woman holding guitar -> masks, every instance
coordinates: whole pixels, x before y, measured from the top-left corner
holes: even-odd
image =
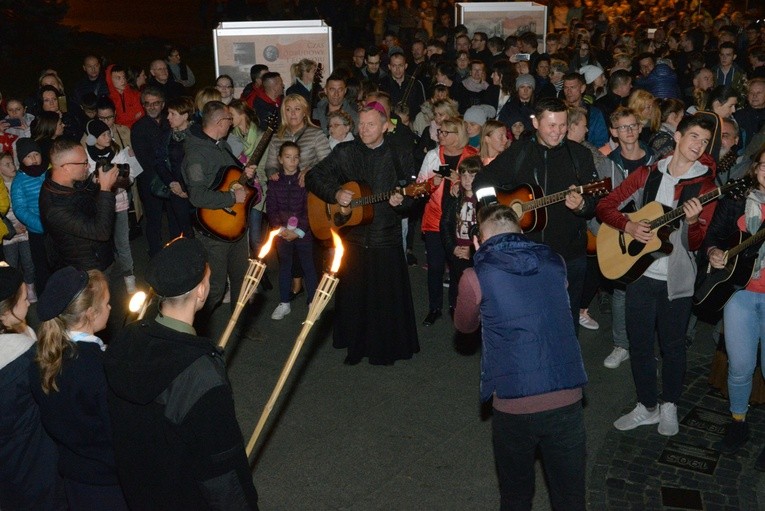
[[[765,366],[765,351],[761,351],[760,344],[765,337],[765,248],[761,241],[742,253],[739,259],[748,259],[752,269],[751,278],[744,288],[734,293],[725,306],[724,311],[725,344],[728,356],[728,375],[727,380],[732,418],[723,440],[714,444],[714,448],[726,454],[733,454],[748,441],[749,431],[746,416],[752,388],[753,377],[759,352],[761,359],[761,372]],[[709,260],[712,268],[723,269],[729,262],[727,249],[733,248],[730,239],[731,234],[743,233],[753,235],[762,229],[765,216],[765,146],[753,155],[753,162],[747,174],[755,184],[744,200],[727,199],[721,202],[710,225],[707,239]],[[756,459],[755,468],[765,472],[765,448]],[[733,244],[738,244],[738,237]]]

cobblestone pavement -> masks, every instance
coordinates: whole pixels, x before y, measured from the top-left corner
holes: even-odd
[[[750,423],[750,440],[737,454],[728,456],[706,450],[723,436],[729,415],[727,399],[708,385],[712,355],[689,357],[689,367],[682,399],[678,404],[679,434],[673,437],[664,437],[658,433],[655,426],[644,426],[631,431],[622,432],[613,428],[607,434],[600,448],[595,455],[588,484],[588,501],[590,509],[626,509],[657,510],[674,508],[716,510],[765,510],[763,495],[763,474],[754,469],[754,462],[765,442],[765,410],[761,407],[753,407],[747,416]],[[691,490],[678,496],[673,506],[666,506],[670,501],[663,502],[663,492],[669,489]],[[675,462],[685,468],[662,463],[660,459]],[[702,412],[702,421],[695,418],[695,411]],[[711,475],[698,471],[702,469],[709,471]]]

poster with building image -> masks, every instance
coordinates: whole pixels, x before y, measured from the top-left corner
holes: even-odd
[[[547,6],[533,2],[472,2],[470,3],[456,3],[455,8],[455,19],[458,24],[464,24],[471,35],[476,31],[485,32],[489,37],[498,36],[504,38],[512,35],[516,36],[528,31],[537,34],[540,54],[544,50],[547,27]]]
[[[304,58],[315,60],[322,65],[324,79],[331,74],[333,58],[332,29],[322,20],[298,20],[292,21],[247,22],[231,22],[221,23],[213,32],[216,75],[227,74],[234,78],[234,96],[238,98],[243,89],[250,81],[250,67],[255,64],[266,64],[271,71],[280,73],[286,88],[293,82],[289,69],[292,64]]]

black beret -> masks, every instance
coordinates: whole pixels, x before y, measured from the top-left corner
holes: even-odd
[[[88,273],[84,271],[78,270],[70,265],[55,272],[49,279],[43,292],[38,299],[37,308],[38,317],[40,321],[47,321],[53,319],[63,313],[69,305],[87,286],[89,279]]]
[[[200,283],[203,279],[207,263],[207,253],[200,240],[179,237],[169,243],[158,253],[150,261],[146,276],[146,280],[159,297],[174,297],[182,295],[190,291]]]
[[[23,282],[22,273],[15,268],[9,266],[5,263],[0,264],[0,301],[3,301],[14,296],[18,291]]]

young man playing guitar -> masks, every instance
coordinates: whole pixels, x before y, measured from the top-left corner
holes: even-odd
[[[613,423],[618,430],[630,430],[642,425],[659,424],[658,432],[669,437],[678,433],[677,403],[681,395],[686,364],[685,332],[691,311],[696,268],[693,252],[700,248],[716,205],[713,200],[703,207],[697,197],[715,188],[715,162],[705,151],[710,142],[714,127],[706,117],[692,116],[681,121],[675,134],[676,148],[673,154],[653,165],[641,167],[626,178],[624,182],[598,203],[597,212],[599,220],[628,234],[641,243],[649,243],[656,235],[646,220],[632,221],[618,209],[633,200],[639,208],[654,200],[672,209],[682,205],[684,216],[679,227],[668,237],[674,248],[669,255],[657,258],[640,278],[626,286],[626,324],[629,341],[631,366],[638,402],[634,409]],[[657,386],[656,361],[654,355],[654,340],[658,335],[662,356],[662,389],[660,406]]]
[[[567,108],[563,101],[553,98],[546,98],[537,102],[533,124],[537,131],[533,138],[516,141],[481,172],[477,174],[473,184],[474,191],[489,186],[509,190],[523,184],[537,184],[545,195],[563,191],[574,185],[583,185],[598,179],[592,155],[584,146],[566,139],[567,127]],[[563,257],[566,262],[570,303],[575,331],[579,330],[579,311],[586,269],[587,219],[594,215],[595,198],[572,191],[564,201],[546,207],[547,225],[543,231],[529,234],[529,239],[546,244]]]
[[[232,125],[233,118],[227,106],[218,101],[211,101],[203,108],[201,125],[193,125],[186,140],[184,160],[182,164],[182,172],[188,188],[189,199],[192,205],[197,208],[216,209],[229,208],[237,203],[244,203],[247,198],[247,191],[243,186],[229,191],[219,191],[213,188],[221,170],[239,163],[231,152],[230,146],[225,140]],[[243,236],[233,241],[224,241],[211,236],[207,232],[197,229],[196,236],[203,244],[208,254],[211,271],[209,296],[204,311],[208,316],[221,301],[225,290],[227,278],[230,282],[232,298],[238,296],[248,264],[248,244],[247,237]],[[255,172],[255,165],[244,168],[247,179],[252,179]]]

